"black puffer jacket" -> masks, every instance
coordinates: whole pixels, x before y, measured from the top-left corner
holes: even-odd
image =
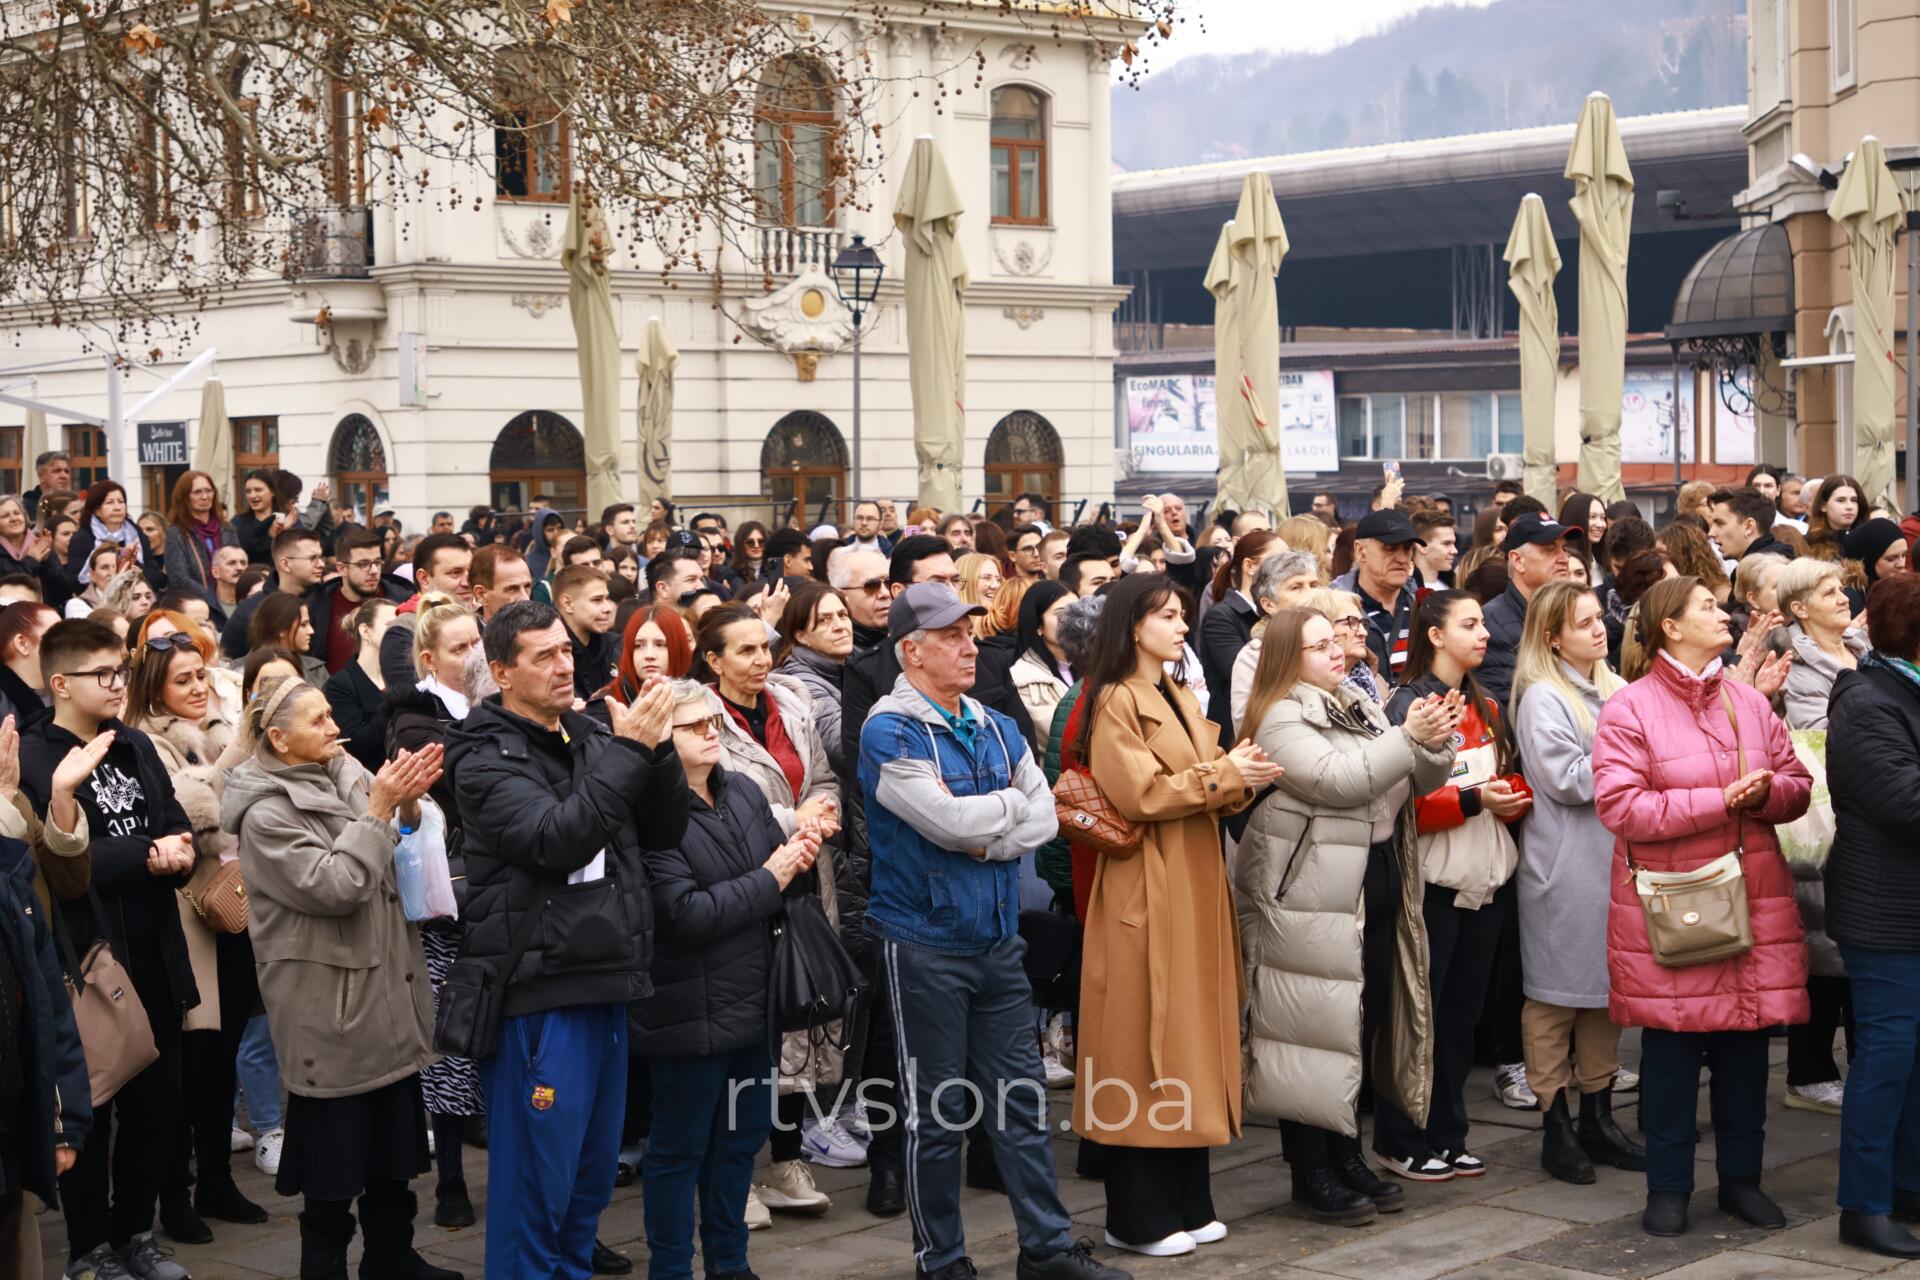
[[[863,925],[871,884],[871,856],[867,838],[863,796],[856,779],[846,770],[838,773],[844,822],[843,854],[834,860],[840,937],[856,959],[871,945]],[[881,630],[855,626],[855,649],[845,666],[842,699],[842,759],[847,766],[858,766],[860,733],[877,698],[891,692],[900,670],[895,651]],[[1012,637],[993,637],[979,644],[975,683],[967,695],[1009,717],[1018,726],[1032,723],[1010,673],[1017,656]]]
[[[1869,950],[1907,953],[1920,952],[1920,857],[1916,857],[1913,829],[1920,812],[1920,686],[1873,654],[1855,671],[1843,671],[1835,678],[1829,704],[1829,785],[1838,830],[1825,870],[1827,932],[1836,942]]]
[[[474,707],[460,726],[447,729],[447,770],[452,776],[467,872],[468,903],[461,955],[501,960],[511,951],[513,935],[530,909],[542,914],[507,987],[504,1016],[596,1003],[623,1003],[649,995],[653,921],[641,849],[679,845],[686,830],[689,796],[684,774],[669,741],[652,750],[613,736],[589,716],[568,712],[558,732],[507,711],[497,694]],[[568,885],[569,873],[583,869],[604,849],[608,884]]]
[[[685,837],[673,848],[644,851],[656,922],[656,942],[651,970],[654,994],[630,1006],[631,1042],[637,1055],[651,1057],[701,1056],[731,1052],[771,1043],[768,994],[772,949],[769,921],[781,910],[781,888],[763,863],[786,840],[763,794],[748,778],[728,775],[716,765],[708,781],[716,806],[692,796]]]

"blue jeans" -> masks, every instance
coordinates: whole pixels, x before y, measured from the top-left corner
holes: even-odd
[[[1837,1203],[1844,1210],[1883,1215],[1890,1213],[1893,1190],[1920,1191],[1920,954],[1877,951],[1839,945],[1851,985],[1856,1051],[1847,1080],[1842,1114]]]
[[[488,1163],[485,1274],[522,1280],[588,1280],[597,1219],[612,1197],[624,1110],[628,1054],[625,1004],[593,1004],[504,1018],[495,1055],[478,1064],[487,1106]]]
[[[282,1127],[281,1081],[266,1016],[260,1013],[250,1018],[240,1041],[236,1056],[236,1071],[246,1102],[249,1118],[256,1133],[264,1133]],[[236,1113],[235,1127],[239,1127]]]
[[[1696,1119],[1700,1074],[1704,1065],[1711,1071],[1709,1094],[1715,1145],[1715,1163],[1721,1185],[1759,1182],[1762,1171],[1768,1066],[1769,1033],[1765,1031],[1676,1032],[1647,1027],[1642,1033],[1641,1074],[1641,1128],[1646,1139],[1648,1191],[1691,1193],[1693,1184]]]
[[[773,1064],[766,1046],[713,1055],[651,1059],[653,1122],[642,1167],[650,1280],[691,1280],[696,1199],[704,1268],[710,1276],[748,1271],[748,1231],[743,1217],[756,1155],[772,1130]]]

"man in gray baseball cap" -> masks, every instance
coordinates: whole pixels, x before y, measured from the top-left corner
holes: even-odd
[[[888,615],[888,639],[901,669],[890,693],[877,700],[861,731],[858,768],[871,852],[871,891],[865,921],[881,963],[881,1000],[889,1007],[903,1090],[912,1089],[904,1120],[916,1276],[931,1280],[967,1280],[975,1274],[966,1254],[961,1211],[961,1134],[976,1103],[985,1107],[976,1138],[991,1139],[1017,1224],[1021,1246],[1017,1280],[1126,1280],[1126,1274],[1097,1262],[1071,1235],[1071,1222],[1059,1196],[1049,1139],[1045,1090],[1017,921],[1020,861],[1059,830],[1050,790],[1016,721],[968,696],[978,655],[971,619],[985,612],[939,582],[917,582],[895,596]],[[968,1081],[986,1097],[952,1085]]]

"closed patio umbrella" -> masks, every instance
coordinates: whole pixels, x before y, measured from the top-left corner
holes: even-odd
[[[562,260],[569,277],[570,310],[575,330],[583,400],[588,519],[597,519],[601,510],[620,501],[618,412],[620,375],[620,354],[611,293],[610,267],[613,245],[602,211],[584,182],[574,183]]]
[[[1581,450],[1578,487],[1609,503],[1622,500],[1620,427],[1623,407],[1628,254],[1635,185],[1609,97],[1596,91],[1587,98],[1563,175],[1576,185],[1570,204],[1581,230],[1578,285]]]
[[[638,419],[638,506],[643,513],[654,499],[670,501],[672,493],[670,450],[675,374],[679,354],[660,316],[649,318],[636,361],[639,384]]]
[[[232,435],[225,404],[223,383],[216,377],[208,377],[204,383],[194,453],[195,469],[206,472],[211,478],[222,503],[229,514],[234,511],[235,466]]]
[[[1279,335],[1276,276],[1290,245],[1267,174],[1247,174],[1233,221],[1225,224],[1204,284],[1216,299],[1216,413],[1220,445],[1216,504],[1239,511],[1260,510],[1282,518],[1289,513],[1279,414]]]
[[[35,467],[38,456],[48,450],[46,416],[42,410],[28,410],[24,424],[21,453],[22,463],[22,490],[36,486]]]
[[[1893,311],[1895,259],[1895,231],[1904,214],[1901,193],[1886,163],[1882,145],[1874,136],[1863,138],[1842,175],[1827,212],[1844,230],[1848,238],[1855,327],[1855,355],[1852,373],[1855,450],[1853,474],[1862,487],[1862,510],[1878,506],[1897,511],[1895,473]]]
[[[932,138],[923,135],[914,141],[894,213],[895,225],[905,233],[905,281],[910,381],[918,475],[917,504],[950,513],[961,509],[960,474],[965,431],[965,323],[963,297],[969,279],[965,256],[956,238],[958,219],[964,211],[953,180]]]
[[[1529,192],[1519,206],[1503,257],[1510,269],[1509,288],[1518,301],[1520,321],[1519,333],[1525,493],[1542,501],[1551,511],[1557,507],[1557,466],[1554,429],[1555,387],[1560,346],[1554,283],[1562,263],[1541,196]]]

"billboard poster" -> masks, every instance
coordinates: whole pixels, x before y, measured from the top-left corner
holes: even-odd
[[[1130,446],[1136,471],[1211,474],[1218,470],[1218,424],[1215,376],[1210,374],[1169,374],[1127,378],[1126,394]],[[1334,376],[1331,371],[1281,371],[1280,423],[1282,431],[1283,463],[1289,474],[1338,470]]]
[[[1626,463],[1670,463],[1673,458],[1673,381],[1670,373],[1630,370],[1624,376],[1621,429],[1622,461]],[[1688,373],[1680,381],[1680,413],[1682,438],[1682,462],[1695,462],[1694,378]]]
[[[1712,406],[1714,425],[1714,461],[1724,464],[1751,464],[1756,461],[1756,421],[1752,400],[1745,400],[1741,409],[1730,408],[1726,400],[1740,398],[1737,392],[1721,395]],[[1742,384],[1750,388],[1755,385],[1751,368],[1742,370]]]

